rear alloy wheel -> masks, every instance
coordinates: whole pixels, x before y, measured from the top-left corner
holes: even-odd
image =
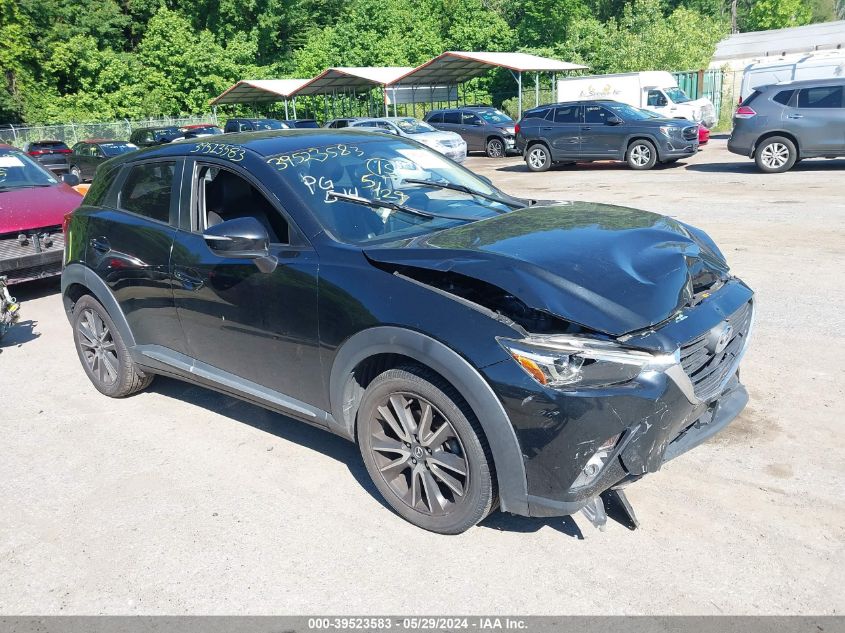
[[[644,140],[636,140],[629,146],[626,160],[628,164],[632,169],[641,170],[647,170],[652,168],[655,164],[657,160],[657,153],[655,147],[650,141]]]
[[[551,158],[548,150],[544,145],[536,144],[529,147],[525,155],[525,161],[529,169],[534,172],[543,172],[548,170],[551,165]]]
[[[486,155],[491,158],[502,158],[505,154],[505,148],[504,144],[502,140],[498,138],[493,138],[487,141],[486,148]]]
[[[80,181],[81,183],[81,173],[80,169],[76,166],[72,166],[70,169],[70,174],[71,174],[77,177]]]
[[[787,138],[777,136],[768,138],[760,144],[755,153],[755,162],[760,170],[767,173],[779,173],[784,172],[792,168],[797,161],[797,151],[793,142]]]
[[[74,333],[74,340],[80,360],[86,373],[93,384],[100,392],[111,397],[123,397],[144,389],[153,381],[153,375],[146,375],[138,371],[116,327],[103,306],[90,296],[84,296],[75,304],[72,321]]]
[[[424,529],[444,534],[457,534],[465,531],[483,519],[493,507],[494,497],[492,462],[486,442],[473,416],[456,390],[427,370],[409,367],[390,370],[377,377],[366,390],[358,414],[358,439],[364,462],[374,483],[389,505],[406,520]]]

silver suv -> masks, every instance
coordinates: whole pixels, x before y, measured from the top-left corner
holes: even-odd
[[[492,107],[486,106],[466,106],[460,108],[436,110],[429,112],[425,117],[425,121],[437,129],[459,134],[466,142],[468,151],[484,151],[488,157],[499,158],[515,150],[515,122],[506,114]]]
[[[734,153],[754,158],[759,169],[768,173],[784,172],[790,169],[801,159],[819,157],[832,158],[845,156],[845,78],[788,82],[758,87],[736,110],[733,121],[734,127],[728,143],[728,150]]]

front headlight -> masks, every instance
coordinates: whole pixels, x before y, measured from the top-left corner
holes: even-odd
[[[668,137],[677,136],[680,129],[675,126],[660,126],[659,130],[664,136]]]
[[[677,362],[674,354],[660,355],[625,347],[615,342],[578,336],[564,335],[530,336],[524,339],[498,338],[499,342],[526,373],[541,385],[556,389],[575,387],[596,387],[618,384],[630,381],[647,369],[664,369]]]

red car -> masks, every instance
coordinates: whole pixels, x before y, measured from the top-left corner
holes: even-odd
[[[707,128],[702,125],[699,125],[698,132],[699,145],[703,145],[707,143],[710,138],[710,132]]]
[[[0,276],[7,276],[9,284],[60,274],[61,270],[64,242],[62,227],[64,216],[78,207],[83,197],[69,185],[79,182],[75,176],[65,174],[61,181],[25,153],[10,146],[0,144]]]

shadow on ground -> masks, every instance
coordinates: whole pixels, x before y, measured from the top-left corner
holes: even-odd
[[[624,161],[596,161],[593,162],[565,163],[554,165],[546,172],[538,172],[541,173],[547,173],[571,171],[632,171]],[[496,168],[496,171],[505,172],[515,172],[532,173],[524,163],[520,162],[515,164],[506,165]],[[658,164],[653,167],[651,171],[660,171],[678,169],[683,169],[687,164],[681,161],[676,163],[664,164]]]
[[[734,162],[702,163],[688,166],[687,170],[708,173],[718,173],[757,174],[763,177],[776,177],[776,174],[767,174],[759,170],[751,158],[746,162]],[[845,161],[841,160],[821,159],[807,159],[794,166],[790,171],[799,172],[845,171]]]
[[[356,445],[336,435],[291,418],[205,388],[193,385],[174,379],[159,376],[150,388],[150,391],[204,408],[255,428],[321,453],[346,465],[352,475],[363,488],[386,508],[390,509],[371,480],[362,461]],[[584,538],[572,517],[530,518],[503,513],[497,511],[480,523],[481,527],[502,531],[525,533],[535,532],[546,526],[579,539]]]

